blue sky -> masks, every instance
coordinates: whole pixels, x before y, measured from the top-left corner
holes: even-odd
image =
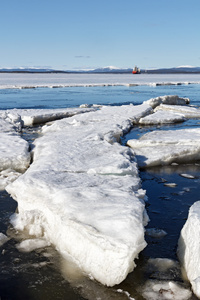
[[[138,66],[142,68],[151,68],[170,67],[184,65],[200,66],[200,0],[107,0],[96,1],[90,0],[2,0],[0,14],[0,35],[1,39],[0,56],[0,68],[7,67],[47,67],[57,69],[83,69],[110,66],[116,66],[122,68]]]

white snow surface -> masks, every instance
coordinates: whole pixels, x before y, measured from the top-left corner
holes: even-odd
[[[17,110],[2,112],[2,128],[9,124],[9,133],[5,128],[1,135],[13,137],[1,152],[6,154],[6,159],[18,147],[22,143],[28,144],[21,139],[18,133],[20,126],[16,126],[21,121],[21,125],[31,125],[38,122],[44,122],[64,118],[43,126],[40,137],[34,141],[33,156],[33,162],[27,171],[15,181],[7,186],[7,190],[18,203],[19,214],[14,214],[11,221],[17,230],[26,230],[33,239],[22,244],[24,250],[34,248],[34,239],[39,246],[45,240],[47,244],[52,243],[64,256],[72,258],[84,273],[106,285],[111,286],[122,282],[135,266],[134,260],[146,245],[144,238],[144,227],[148,221],[144,203],[145,193],[141,188],[138,167],[146,164],[141,165],[141,156],[146,156],[148,165],[164,164],[173,162],[177,162],[177,156],[183,159],[197,158],[200,133],[197,129],[179,131],[181,138],[177,143],[177,132],[171,131],[161,131],[149,133],[138,140],[130,141],[134,150],[122,146],[118,143],[122,135],[130,130],[132,124],[136,124],[148,115],[154,117],[155,122],[163,118],[164,112],[155,113],[152,108],[163,103],[186,104],[188,100],[175,96],[163,96],[136,106],[132,105],[116,106],[103,106],[99,108],[87,108],[59,110]],[[12,167],[17,160],[16,172],[19,161],[14,157],[12,166],[6,165],[2,170],[2,177],[7,185],[6,174],[12,171]],[[24,163],[25,159],[20,162],[21,167],[20,172],[24,172],[27,167]],[[170,119],[176,118],[173,113]],[[15,139],[19,139],[13,146]]]
[[[178,113],[182,115],[186,118],[199,118],[200,116],[200,110],[199,108],[191,107],[192,106],[175,105],[162,104],[155,108],[155,111],[160,111]]]
[[[14,110],[8,111],[0,110],[0,132],[10,133],[12,132],[16,133],[21,131],[22,123],[20,115]]]
[[[138,254],[146,245],[144,238],[144,228],[148,220],[145,209],[144,201],[145,193],[140,187],[140,181],[133,151],[118,144],[119,137],[131,127],[133,121],[147,114],[153,109],[148,105],[144,104],[139,106],[103,107],[99,110],[56,121],[52,125],[43,127],[43,135],[34,142],[33,162],[28,170],[14,182],[5,189],[17,200],[19,213],[13,216],[12,222],[16,229],[21,230],[26,229],[30,234],[39,238],[44,238],[55,245],[58,250],[65,256],[71,256],[83,272],[91,276],[103,284],[110,286],[120,283],[135,266],[134,261]]]
[[[20,137],[19,133],[21,130],[21,117],[15,113],[11,114],[8,112],[0,111],[0,190],[4,189],[6,185],[16,179],[20,174],[26,170],[29,165],[30,161],[29,144],[24,140]]]
[[[163,130],[150,132],[142,136],[139,140],[133,139],[128,141],[127,144],[133,149],[136,154],[138,165],[141,167],[146,167],[162,165],[167,165],[173,163],[187,163],[196,160],[200,160],[200,131],[199,127],[194,129],[169,130],[165,131]]]
[[[200,242],[199,244],[200,236],[200,201],[196,201],[189,209],[189,214],[186,222],[181,232],[178,245],[178,256],[180,260],[188,278],[192,286],[193,291],[199,299],[200,297],[200,257],[199,252],[200,254]]]
[[[29,146],[27,142],[17,135],[14,134],[0,133],[0,171],[7,169],[12,169],[21,172],[25,171],[29,165],[30,161],[30,159]]]
[[[137,75],[127,74],[10,74],[0,73],[0,89],[15,88],[28,88],[47,87],[51,88],[58,87],[83,86],[89,87],[92,86],[117,86],[146,85],[155,86],[158,85],[174,85],[187,84],[191,83],[198,84],[200,83],[199,74],[141,74]]]
[[[84,107],[80,108],[74,108],[54,109],[15,109],[4,111],[11,116],[20,115],[21,119],[22,126],[31,126],[36,124],[40,124],[68,117],[78,114],[96,110],[93,106],[93,108],[87,108]]]
[[[166,96],[161,96],[154,98],[148,99],[150,100],[145,101],[145,103],[150,105],[152,108],[156,108],[158,106],[162,104],[175,105],[184,105],[189,104],[190,100],[187,98],[181,98],[176,95],[164,95]]]
[[[162,111],[158,111],[150,115],[144,117],[139,120],[139,124],[146,125],[167,124],[171,124],[185,121],[186,119],[184,115],[182,114],[175,113]]]

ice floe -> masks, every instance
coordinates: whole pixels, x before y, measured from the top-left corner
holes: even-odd
[[[144,104],[140,106],[102,107],[100,110],[57,121],[49,126],[44,126],[42,131],[43,135],[34,142],[33,161],[29,169],[12,184],[7,186],[7,190],[18,203],[19,214],[13,216],[12,223],[18,230],[25,230],[38,238],[44,238],[55,245],[58,250],[64,255],[70,255],[84,272],[104,284],[110,286],[120,283],[135,266],[134,260],[146,245],[144,238],[144,228],[148,220],[145,210],[145,193],[140,187],[140,181],[133,151],[116,143],[122,134],[130,129],[132,125],[132,121],[143,116],[152,109]]]
[[[148,300],[166,300],[164,299],[185,300],[189,299],[192,295],[191,290],[185,285],[178,283],[177,278],[179,278],[181,271],[178,262],[170,259],[164,258],[158,258],[152,259],[152,258],[147,261],[146,269],[148,274],[151,279],[147,280],[143,286],[139,290],[143,297]],[[160,280],[157,279],[160,278]]]
[[[1,233],[0,234],[0,247],[8,241],[9,239],[5,234]]]
[[[29,165],[30,161],[30,159],[29,146],[27,142],[17,135],[10,134],[0,133],[0,171],[7,169],[12,169],[21,172],[25,171]]]
[[[185,117],[186,118],[199,118],[200,116],[200,110],[199,108],[191,107],[193,106],[176,105],[161,104],[155,108],[155,111],[164,111],[170,113],[168,112],[178,113]]]
[[[184,105],[189,104],[190,100],[187,98],[181,98],[176,95],[164,95],[166,96],[161,96],[154,98],[148,99],[150,100],[145,101],[145,103],[150,105],[153,109],[162,104],[180,105]]]
[[[21,117],[23,126],[31,126],[37,124],[41,124],[52,121],[64,118],[73,116],[74,115],[87,112],[97,110],[94,108],[81,108],[77,108],[54,109],[16,109],[14,110],[15,114],[17,112]],[[10,110],[10,116],[13,112],[13,110]]]
[[[43,126],[40,137],[35,140],[32,155],[33,161],[27,171],[12,183],[5,188],[18,203],[18,209],[19,213],[12,216],[11,222],[17,230],[25,230],[33,238],[23,242],[19,245],[19,249],[33,249],[40,246],[45,241],[44,245],[54,244],[64,257],[70,257],[84,273],[105,285],[112,286],[123,281],[126,277],[135,267],[135,260],[146,245],[144,238],[145,229],[148,219],[145,208],[145,191],[141,189],[138,167],[184,162],[200,157],[200,149],[198,145],[200,137],[200,131],[196,129],[177,131],[155,131],[143,136],[140,140],[134,140],[127,142],[131,148],[123,147],[118,143],[122,135],[130,130],[133,124],[138,124],[143,117],[151,116],[156,120],[166,119],[165,113],[161,112],[154,113],[153,108],[161,103],[186,104],[188,100],[175,96],[163,96],[140,105],[108,106],[103,106],[99,108],[83,108],[68,110],[49,111],[17,110],[13,112],[13,121],[20,115],[22,126],[64,118]],[[13,143],[18,138],[15,146],[9,141],[10,149],[22,148],[18,146],[23,142],[27,145],[18,134],[12,134]],[[176,288],[173,284],[159,288],[166,289],[175,293]],[[14,160],[22,165],[22,173],[26,168],[25,159],[16,161],[16,152]],[[184,119],[183,115],[170,113],[170,119],[174,121],[178,117]],[[12,120],[12,112],[6,112],[10,116]],[[12,167],[8,165],[2,171]],[[181,137],[177,142],[177,135]],[[28,149],[24,152],[29,154]]]
[[[144,117],[139,120],[139,124],[144,125],[148,125],[165,124],[171,124],[175,123],[184,122],[186,119],[184,115],[182,114],[174,113],[170,112],[158,111],[154,113]]]
[[[0,111],[0,190],[4,189],[6,185],[14,180],[23,172],[28,168],[30,161],[29,144],[23,139],[21,137],[19,133],[21,132],[21,118],[19,114],[6,112],[4,111]]]
[[[175,282],[171,281],[158,281],[148,280],[143,288],[142,295],[144,299],[151,300],[164,300],[168,299],[179,300],[186,300],[191,298],[192,294],[190,290],[183,287]]]
[[[167,232],[161,229],[155,228],[147,228],[149,229],[145,229],[147,230],[145,231],[147,235],[152,237],[155,238],[160,238],[165,236],[166,234],[167,236]]]
[[[190,282],[192,286],[193,291],[200,299],[200,254],[199,256],[200,250],[200,229],[199,231],[200,225],[200,201],[195,202],[189,210],[189,214],[186,222],[181,232],[179,240],[178,251],[178,256],[183,267]]]
[[[37,249],[46,247],[50,245],[51,244],[44,239],[34,238],[32,239],[28,239],[24,240],[18,244],[17,245],[17,249],[22,252],[30,252]]]
[[[183,173],[179,175],[185,178],[191,179],[195,179],[195,176],[194,176],[190,174],[187,174]]]
[[[162,165],[166,165],[174,163],[186,163],[200,159],[200,131],[199,127],[194,129],[168,130],[167,131],[161,130],[150,132],[142,136],[139,140],[133,139],[128,141],[127,144],[135,151],[137,159],[138,165],[141,167],[146,167]]]
[[[6,185],[14,180],[29,167],[30,159],[29,144],[18,135],[16,134],[1,132],[0,135],[0,189],[3,190]]]

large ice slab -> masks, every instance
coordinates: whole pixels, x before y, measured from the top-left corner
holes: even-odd
[[[85,135],[89,138],[92,134],[93,139],[98,140],[106,140],[110,143],[118,141],[123,134],[129,131],[133,124],[134,123],[138,123],[139,119],[151,113],[152,113],[152,108],[148,104],[144,103],[145,104],[139,105],[108,106],[104,106],[97,111],[86,115],[82,114],[78,115],[77,116],[56,122],[50,127],[46,126],[43,127],[43,132],[46,133],[47,132],[62,131],[65,126],[70,126],[70,129],[75,128],[81,132],[82,136]],[[88,129],[85,131],[82,130],[83,125]]]
[[[200,200],[191,206],[189,213],[188,218],[183,228],[179,239],[178,250],[178,256],[186,273],[188,278],[191,283],[193,291],[199,299],[200,297],[200,254],[199,256],[200,250]]]
[[[21,130],[21,117],[17,114],[11,114],[7,112],[2,111],[0,114],[0,190],[4,189],[6,185],[14,180],[23,172],[28,168],[30,161],[30,157],[29,146],[27,142],[20,137],[19,133]]]
[[[73,108],[53,109],[16,109],[8,110],[2,113],[6,114],[11,117],[9,118],[13,118],[17,115],[21,117],[21,120],[22,126],[31,126],[37,124],[41,124],[52,121],[64,118],[73,116],[74,115],[83,113],[96,110],[97,109],[93,107],[89,108],[81,107],[77,107],[79,108]]]
[[[166,96],[161,96],[154,98],[148,99],[150,100],[145,101],[145,103],[150,105],[152,108],[156,108],[158,106],[162,104],[177,105],[184,105],[189,104],[190,100],[187,98],[182,98],[176,95],[164,95]]]
[[[139,124],[144,125],[149,125],[166,124],[171,124],[175,123],[184,122],[186,119],[184,115],[182,114],[170,112],[160,111],[158,111],[154,113],[144,117],[139,120]]]
[[[192,106],[175,105],[162,104],[155,108],[155,111],[165,111],[169,113],[170,112],[179,113],[183,115],[184,115],[185,118],[199,118],[200,116],[200,110],[199,108],[191,107]]]
[[[131,105],[118,107],[103,107],[98,111],[83,114],[57,121],[49,126],[44,126],[42,131],[43,135],[34,142],[33,162],[29,169],[13,183],[7,187],[7,191],[17,200],[19,213],[13,217],[12,222],[18,230],[24,230],[39,238],[44,238],[54,244],[59,251],[65,256],[71,256],[83,271],[105,285],[112,286],[124,280],[129,272],[133,270],[135,266],[134,260],[146,245],[144,238],[144,228],[148,219],[146,214],[144,201],[145,193],[140,187],[140,182],[137,165],[133,151],[118,144],[119,137],[131,128],[132,121],[152,111],[149,105],[135,106]]]
[[[127,144],[135,151],[137,159],[138,165],[141,167],[146,167],[162,165],[166,165],[170,164],[174,162],[179,163],[186,163],[200,159],[200,128],[194,129],[170,130],[165,131],[163,130],[150,132],[142,136],[139,140],[133,139],[128,141]]]
[[[71,256],[82,270],[104,284],[111,286],[115,284],[120,283],[135,266],[134,260],[138,254],[146,245],[144,238],[143,220],[144,204],[139,199],[138,194],[134,194],[132,188],[132,182],[133,178],[130,176],[120,177],[116,176],[100,176],[84,174],[76,174],[66,173],[64,177],[60,172],[50,172],[46,173],[37,171],[29,173],[29,171],[13,183],[8,189],[14,198],[18,200],[18,207],[20,214],[13,217],[12,222],[18,230],[27,230],[29,234],[37,237],[44,238],[54,244],[59,251],[65,256]],[[141,190],[141,199],[144,195]]]
[[[0,190],[4,189],[6,185],[14,180],[29,167],[30,160],[30,156],[29,147],[28,143],[19,136],[16,134],[1,132],[0,135]]]
[[[28,143],[19,136],[16,134],[0,132],[0,171],[7,169],[12,169],[21,172],[25,171],[29,165],[30,159],[29,147]]]
[[[14,132],[14,133],[22,131],[21,130],[22,125],[21,116],[14,110],[11,111],[13,112],[5,111],[0,111],[0,132],[5,132],[9,133]]]

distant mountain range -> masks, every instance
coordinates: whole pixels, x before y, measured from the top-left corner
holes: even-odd
[[[119,74],[128,73],[132,73],[133,68],[125,68],[107,67],[103,67],[105,68],[100,68],[89,70],[76,70],[78,71],[70,70],[61,70],[37,68],[15,68],[11,69],[5,68],[0,69],[0,73],[97,73],[112,73]],[[141,73],[155,74],[159,74],[186,73],[200,73],[200,67],[185,66],[181,66],[179,67],[168,68],[150,69],[141,69]]]

